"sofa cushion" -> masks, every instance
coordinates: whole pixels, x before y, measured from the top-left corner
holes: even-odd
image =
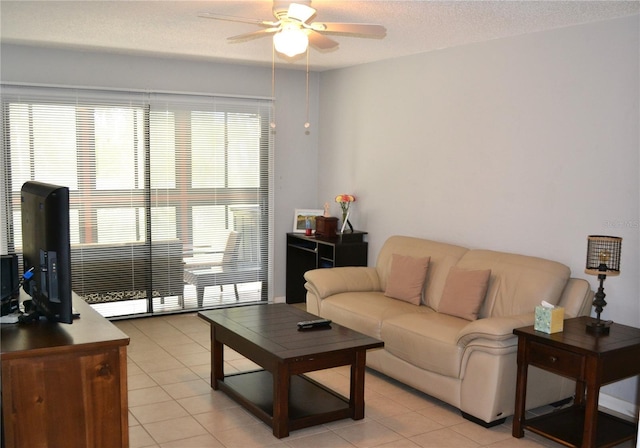
[[[404,314],[388,318],[382,323],[381,336],[385,344],[384,349],[402,360],[426,370],[458,379],[461,369],[461,364],[464,348],[457,345],[457,337],[462,328],[469,324],[469,321],[448,315],[431,311],[426,313],[416,313]]]
[[[419,258],[429,256],[430,260],[426,278],[422,303],[435,309],[441,295],[450,267],[456,264],[468,249],[450,244],[412,237],[395,235],[388,238],[382,247],[377,258],[376,267],[381,284],[381,290],[386,290],[387,283],[389,276],[393,254],[401,254]]]
[[[470,270],[462,269],[454,266],[451,267],[437,311],[443,313],[469,320],[476,320],[487,291],[491,270]]]
[[[427,307],[414,305],[385,296],[383,292],[348,292],[333,295],[321,301],[320,315],[337,323],[375,338],[380,338],[380,330],[383,320],[402,314],[424,313],[430,311]]]
[[[491,269],[491,277],[486,297],[480,312],[480,317],[489,317],[510,316],[533,312],[536,306],[543,300],[555,305],[559,302],[564,288],[570,276],[570,268],[560,263],[545,259],[522,255],[484,250],[469,250],[460,260],[456,266],[465,269]]]
[[[393,254],[392,257],[391,267],[387,281],[385,292],[386,296],[408,302],[416,305],[420,304],[426,276],[429,264],[430,257],[423,257],[419,258],[398,254]]]

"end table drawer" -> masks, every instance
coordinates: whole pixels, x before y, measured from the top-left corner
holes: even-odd
[[[550,371],[574,378],[580,378],[582,371],[582,367],[583,357],[577,354],[565,350],[552,347],[534,342],[531,342],[529,355],[531,364],[544,369]]]

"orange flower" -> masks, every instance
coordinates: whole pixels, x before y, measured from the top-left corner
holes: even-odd
[[[354,195],[344,194],[339,194],[341,195],[336,196],[335,201],[342,204],[343,203],[348,203],[356,201],[356,199]]]
[[[356,201],[356,197],[353,195],[345,194],[341,194],[336,196],[335,201],[339,203],[341,207],[343,215],[343,219],[345,218],[348,211],[351,203]]]

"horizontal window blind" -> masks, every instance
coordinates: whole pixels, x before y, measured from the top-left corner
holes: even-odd
[[[20,210],[20,188],[28,179],[68,186],[71,194],[72,288],[107,316],[171,311],[266,299],[272,270],[269,254],[273,244],[270,238],[273,144],[269,127],[270,101],[187,95],[13,86],[2,86],[4,186],[8,192],[6,246],[19,253],[21,247]]]

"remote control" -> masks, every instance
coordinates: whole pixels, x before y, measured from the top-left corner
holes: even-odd
[[[316,320],[311,320],[298,322],[297,325],[299,330],[305,330],[319,328],[329,328],[332,321],[328,319],[318,319]]]

